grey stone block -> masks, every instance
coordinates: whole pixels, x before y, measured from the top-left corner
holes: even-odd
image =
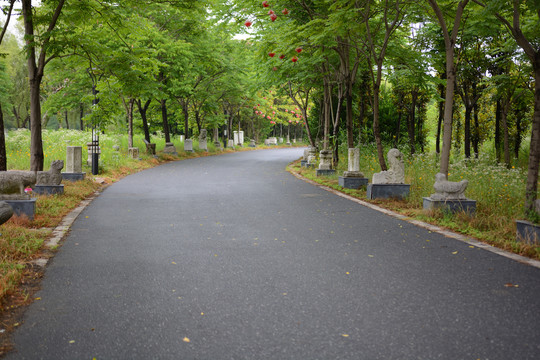
[[[340,176],[338,180],[339,185],[345,188],[350,189],[358,189],[367,185],[369,181],[368,178],[358,177],[346,177]]]
[[[26,200],[3,200],[11,206],[15,215],[19,216],[26,215],[30,220],[34,220],[36,198]]]
[[[327,176],[334,175],[336,171],[333,169],[317,169],[316,172],[316,176]]]
[[[35,185],[33,189],[33,192],[37,194],[46,195],[60,195],[64,194],[64,185],[60,184],[62,185]]]
[[[465,212],[470,215],[474,215],[476,211],[476,201],[468,199],[444,200],[434,200],[427,197],[423,197],[423,210],[441,209],[444,211],[448,211],[452,213],[461,212]]]
[[[369,184],[367,187],[367,199],[388,198],[395,198],[402,199],[406,198],[409,194],[410,190],[410,184]]]
[[[540,226],[524,220],[516,220],[516,237],[517,241],[526,243],[531,244],[540,244]]]
[[[72,181],[72,182],[84,180],[85,178],[85,173],[69,173],[65,172],[67,173],[62,173],[62,179],[68,181]]]
[[[306,167],[307,161],[308,160],[301,160],[301,167]]]

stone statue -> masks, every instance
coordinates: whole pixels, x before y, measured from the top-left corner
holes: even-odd
[[[403,154],[397,149],[390,149],[387,156],[390,166],[389,170],[373,174],[372,181],[373,184],[403,184],[405,180]]]
[[[6,222],[13,216],[14,212],[12,208],[8,203],[4,201],[0,201],[0,225]]]
[[[9,200],[25,200],[30,199],[30,196],[24,192],[26,187],[32,187],[38,182],[39,185],[59,185],[62,180],[62,176],[60,172],[64,165],[63,160],[56,160],[52,162],[50,171],[38,171],[40,172],[13,170],[0,172],[0,199]]]
[[[463,180],[459,182],[451,182],[447,180],[447,176],[442,173],[438,173],[435,175],[436,181],[434,187],[436,192],[429,197],[433,200],[462,200],[466,199],[464,193],[466,189],[468,184],[468,180]]]
[[[55,160],[51,163],[51,167],[49,171],[38,171],[36,179],[36,185],[60,185],[62,178],[61,171],[64,166],[64,162],[61,160]]]

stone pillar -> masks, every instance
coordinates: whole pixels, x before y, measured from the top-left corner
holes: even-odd
[[[234,148],[234,142],[231,138],[230,140],[229,138],[227,147],[230,148]]]
[[[331,162],[332,160],[332,154],[330,150],[322,150],[320,153],[320,158],[319,169],[322,170],[331,170],[332,166]]]
[[[82,146],[67,146],[66,151],[66,173],[82,173]]]
[[[360,148],[348,148],[348,171],[344,171],[343,176],[339,176],[338,183],[339,185],[345,188],[352,189],[358,189],[367,185],[369,181],[368,180],[360,170]]]
[[[239,131],[238,134],[238,145],[243,146],[244,140],[244,131]]]
[[[312,147],[309,147],[308,150],[307,165],[310,166],[314,166],[316,161],[316,148]]]
[[[193,144],[192,139],[185,139],[184,144],[184,151],[187,152],[193,152]]]
[[[239,145],[239,132],[237,131],[233,131],[234,143],[235,145]]]
[[[139,159],[139,149],[136,147],[132,147],[128,148],[128,154],[129,158],[135,159]]]

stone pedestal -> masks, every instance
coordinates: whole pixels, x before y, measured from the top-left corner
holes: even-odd
[[[205,140],[201,139],[200,141],[199,139],[199,150],[204,151],[208,151],[207,140]]]
[[[156,155],[156,144],[154,143],[145,143],[146,147],[146,150],[147,154],[152,156]]]
[[[166,142],[165,145],[163,152],[164,153],[175,155],[177,155],[177,150],[173,143],[171,142]],[[192,144],[192,140],[188,139],[187,139],[184,144],[184,148],[185,147],[187,142],[190,142],[191,144],[191,149],[193,149]]]
[[[307,161],[308,160],[301,160],[300,164],[301,162],[301,167],[306,167]]]
[[[234,140],[230,139],[228,141],[227,147],[230,148],[234,148]]]
[[[220,141],[214,141],[214,143],[213,143],[216,149],[218,150],[222,150],[221,143]]]
[[[338,180],[339,185],[345,188],[350,189],[361,189],[359,188],[364,187],[368,184],[369,180],[367,178],[361,177],[350,177],[340,176]]]
[[[276,137],[270,137],[269,140],[269,145],[277,145],[278,143],[278,141]]]
[[[316,172],[316,176],[329,176],[334,175],[336,171],[332,169],[317,169]]]
[[[37,194],[44,195],[60,195],[64,194],[64,185],[62,184],[60,185],[35,185],[33,189],[33,192]]]
[[[0,201],[0,225],[6,222],[12,217],[14,213],[12,208],[8,203],[4,201]]]
[[[516,241],[522,242],[533,245],[536,245],[540,243],[540,226],[524,220],[516,220]]]
[[[184,151],[187,152],[193,152],[193,143],[192,139],[185,139],[184,142]],[[165,150],[164,151],[165,153]]]
[[[250,144],[247,146],[254,148],[256,147],[256,144],[254,139],[252,139],[251,141],[250,139]]]
[[[367,187],[367,199],[388,198],[392,198],[403,199],[407,197],[410,192],[410,184],[369,184]]]
[[[233,137],[234,143],[235,145],[239,145],[239,132],[237,131],[233,131]]]
[[[27,216],[29,220],[34,220],[35,212],[35,208],[36,198],[26,200],[2,200],[10,205],[13,210],[14,214],[18,216]]]
[[[136,147],[131,147],[129,148],[128,149],[128,157],[134,159],[139,159],[139,149]]]
[[[62,179],[68,181],[74,182],[77,181],[81,181],[85,179],[85,173],[62,173]]]
[[[453,199],[443,200],[434,200],[428,197],[423,197],[423,209],[426,210],[439,209],[453,213],[460,212],[465,212],[470,215],[474,215],[476,210],[476,201],[468,199],[459,199],[451,200]]]
[[[282,144],[284,141],[283,137],[280,137],[278,140],[279,144]]]

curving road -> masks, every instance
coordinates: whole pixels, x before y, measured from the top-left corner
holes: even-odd
[[[65,243],[49,265],[37,300],[26,312],[23,324],[14,335],[16,349],[6,359],[298,359],[540,359],[540,270],[407,223],[375,211],[298,180],[284,170],[287,163],[301,156],[302,149],[278,149],[237,153],[171,163],[127,177],[106,189],[77,219]]]

